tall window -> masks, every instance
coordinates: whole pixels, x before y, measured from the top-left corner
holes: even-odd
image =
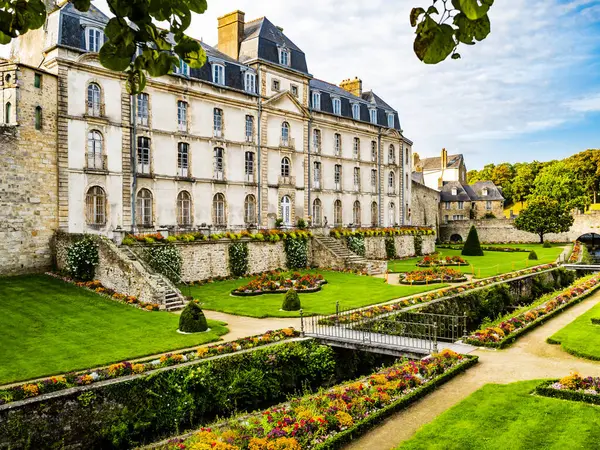
[[[10,102],[7,102],[5,106],[5,122],[6,124],[11,123],[11,119],[12,111],[11,112],[12,106]]]
[[[341,115],[341,100],[338,98],[333,98],[332,101],[333,109],[333,113],[337,115]]]
[[[290,144],[290,126],[288,122],[284,122],[282,123],[281,132],[281,142],[282,146],[288,147]]]
[[[190,73],[190,69],[188,64],[184,61],[180,59],[179,64],[175,66],[174,71],[177,74],[185,76],[185,77],[189,77]]]
[[[224,180],[224,149],[217,146],[214,150],[214,178],[218,180]]]
[[[358,200],[354,202],[353,209],[353,224],[356,225],[360,226],[361,224],[361,206],[359,201]]]
[[[492,208],[492,202],[488,200],[487,202],[486,200],[486,210],[491,210]]]
[[[179,226],[189,226],[192,224],[192,220],[191,207],[192,203],[190,194],[186,191],[182,191],[178,194],[177,201],[177,222]]]
[[[394,192],[395,194],[395,173],[392,171],[391,171],[388,176],[388,183],[389,193],[393,194]]]
[[[390,128],[394,128],[395,126],[395,115],[392,113],[388,113],[387,117],[388,121],[388,127]]]
[[[342,204],[341,200],[336,200],[334,203],[334,225],[337,229],[337,227],[341,227],[343,222],[342,215]]]
[[[178,145],[178,176],[183,177],[189,177],[189,144],[181,142]]]
[[[98,186],[94,186],[87,191],[86,198],[86,220],[88,225],[104,225],[106,222],[106,195],[104,190]]]
[[[371,144],[371,158],[372,162],[376,162],[377,160],[377,143],[376,141],[372,141]]]
[[[248,151],[246,152],[245,153],[245,173],[246,181],[249,182],[254,182],[254,152]]]
[[[356,167],[354,169],[354,189],[357,191],[361,190],[360,189],[360,168]]]
[[[245,136],[246,142],[253,142],[254,138],[254,117],[250,115],[246,115],[245,124]]]
[[[87,51],[94,52],[99,52],[100,49],[103,43],[104,38],[104,34],[100,29],[96,28],[86,28],[86,47]]]
[[[289,177],[290,175],[290,168],[291,164],[289,158],[285,157],[284,157],[281,162],[281,176],[284,177]]]
[[[318,189],[322,188],[321,187],[321,162],[315,161],[313,164],[313,188]]]
[[[336,156],[341,156],[342,148],[342,139],[340,134],[335,132],[334,137],[334,151]]]
[[[370,119],[371,123],[376,124],[378,123],[377,116],[377,110],[375,109],[370,109]]]
[[[393,144],[390,144],[388,152],[388,160],[389,164],[395,164],[396,162],[396,155],[395,148]]]
[[[461,210],[464,209],[464,203],[463,201],[459,201],[457,207],[457,209]]]
[[[41,130],[42,128],[42,108],[39,106],[37,106],[35,110],[35,129],[37,130]]]
[[[375,188],[377,185],[377,171],[376,169],[372,169],[371,172],[371,186]]]
[[[279,51],[279,58],[280,64],[287,66],[290,66],[291,60],[291,56],[289,50],[288,50],[284,48],[280,48]]]
[[[223,65],[217,64],[213,64],[212,70],[213,78],[213,83],[221,85],[225,85],[225,68]]]
[[[338,164],[337,163],[334,167],[334,175],[335,189],[337,190],[341,190],[341,176],[342,166]]]
[[[389,226],[392,226],[396,224],[396,211],[395,204],[392,202],[390,202],[389,207]]]
[[[318,92],[313,92],[312,95],[312,108],[316,110],[320,110],[321,108],[321,94]]]
[[[153,197],[151,192],[147,189],[141,189],[137,195],[136,209],[137,221],[137,226],[147,227],[151,227],[153,222]]]
[[[244,76],[245,91],[251,93],[256,93],[256,74],[252,72],[248,71],[247,71]]]
[[[35,73],[34,76],[34,87],[37,88],[41,88],[42,80],[42,75],[38,73]]]
[[[93,130],[88,133],[88,154],[87,167],[91,169],[104,169],[103,164],[103,139],[101,134],[97,131]]]
[[[313,143],[314,153],[320,153],[321,151],[321,131],[317,129],[313,130]]]
[[[257,204],[256,199],[254,195],[247,195],[245,199],[244,206],[244,222],[247,224],[254,224],[257,222],[256,218],[256,214]]]
[[[356,120],[360,120],[360,106],[358,103],[354,103],[352,106],[352,110],[353,118]]]
[[[373,226],[377,226],[379,222],[378,217],[378,206],[376,202],[372,202],[371,207],[371,225]]]
[[[284,224],[288,226],[291,225],[291,200],[289,196],[283,196],[281,200],[281,220],[282,218]]]
[[[139,136],[137,142],[137,172],[143,174],[150,174],[150,139],[146,137]]]
[[[405,161],[407,166],[409,165],[410,159],[410,153],[408,148],[406,148],[405,154],[406,158]]]
[[[313,201],[312,210],[313,225],[317,226],[321,226],[322,224],[322,205],[320,199],[319,200],[318,198]]]
[[[214,108],[213,120],[214,122],[214,136],[217,137],[222,137],[223,135],[223,112],[222,110],[218,108]]]
[[[137,95],[137,124],[144,126],[148,126],[149,122],[149,95],[145,93],[142,93]]]
[[[218,226],[222,226],[226,225],[225,198],[223,194],[217,193],[213,198],[213,225]]]
[[[357,137],[355,137],[353,141],[353,155],[354,159],[359,159],[360,151],[360,139]]]
[[[178,101],[177,103],[178,115],[178,129],[181,131],[187,131],[188,119],[188,105],[186,102],[182,101]]]
[[[87,92],[87,107],[88,115],[97,117],[101,115],[101,89],[99,85],[95,83],[91,83],[88,87]]]

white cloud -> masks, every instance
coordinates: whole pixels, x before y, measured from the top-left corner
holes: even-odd
[[[572,110],[582,112],[596,112],[600,111],[600,93],[596,93],[573,101],[567,102],[567,106],[571,108]]]

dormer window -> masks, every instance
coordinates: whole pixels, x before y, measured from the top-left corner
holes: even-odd
[[[291,55],[288,49],[284,48],[280,48],[279,51],[279,60],[280,64],[286,66],[290,66],[291,64]]]
[[[359,120],[360,118],[360,106],[358,103],[354,103],[352,106],[352,113],[353,117],[355,120]]]
[[[388,113],[387,117],[388,123],[388,128],[394,128],[395,122],[395,117],[394,113]]]
[[[377,110],[375,109],[370,109],[370,120],[372,124],[376,124],[378,123],[377,116]]]
[[[452,188],[451,192],[453,196],[456,196],[457,194],[457,188]]]
[[[256,93],[256,74],[250,71],[246,72],[244,77],[245,87],[245,91],[251,93]]]
[[[341,115],[341,100],[338,98],[333,98],[332,101],[333,109],[333,113],[336,115]]]
[[[86,40],[86,47],[87,51],[92,52],[98,52],[102,46],[104,41],[104,33],[99,28],[88,27],[85,34]]]
[[[213,74],[213,83],[221,85],[225,85],[225,68],[223,65],[219,64],[213,64],[212,70]]]
[[[321,108],[321,94],[318,92],[313,92],[312,95],[312,108],[316,110],[320,110]]]
[[[189,65],[182,60],[180,60],[179,65],[176,65],[174,69],[174,73],[180,75],[182,75],[188,78],[190,74],[190,70]]]
[[[483,196],[488,196],[488,190],[487,188],[483,188],[482,193]]]

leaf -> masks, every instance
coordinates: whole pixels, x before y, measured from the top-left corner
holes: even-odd
[[[414,44],[414,50],[416,54],[421,60],[427,64],[436,64],[447,58],[457,45],[454,39],[454,29],[449,25],[446,24],[438,26],[416,36]]]
[[[427,13],[428,15],[435,14],[439,15],[439,13],[438,9],[434,6],[433,5],[428,8]]]
[[[204,50],[198,42],[184,35],[179,41],[173,50],[191,67],[194,68],[200,68],[206,63],[206,55]]]
[[[451,58],[455,60],[460,59],[461,59],[461,55],[458,53],[453,53]]]
[[[166,52],[152,51],[152,58],[146,60],[146,69],[149,75],[153,77],[159,77],[168,74],[171,70],[174,65],[179,64],[179,61],[177,57],[173,56]]]
[[[131,45],[127,46],[122,46],[116,45],[110,41],[104,44],[100,50],[99,55],[101,64],[108,69],[123,72],[131,63],[133,55],[135,52],[135,46]]]
[[[46,7],[42,0],[31,0],[28,2],[19,1],[14,5],[15,23],[15,29],[20,31],[21,35],[22,34],[30,29],[37,29],[43,26],[46,20]]]
[[[410,17],[410,22],[412,27],[415,27],[419,18],[422,14],[425,14],[425,10],[423,8],[419,7],[420,8],[414,8],[411,10]]]
[[[1,31],[0,32],[0,45],[5,45],[10,43],[11,41],[11,36],[8,35]]]
[[[131,95],[135,95],[141,93],[145,89],[146,85],[146,77],[144,73],[141,69],[137,68],[132,70],[128,70],[128,79],[126,85],[126,89]]]
[[[470,45],[476,44],[473,40],[481,41],[487,37],[491,31],[491,24],[488,16],[487,15],[475,21],[469,20],[463,13],[459,13],[454,19],[454,23],[458,28],[455,33],[458,41]]]
[[[92,0],[70,0],[70,1],[79,11],[86,12],[90,9],[91,1]]]
[[[115,17],[110,19],[104,30],[105,35],[111,40],[115,41],[119,37],[123,30],[123,26],[118,18]]]
[[[112,12],[118,17],[126,17],[130,15],[132,10],[132,6],[130,0],[107,0],[108,5]]]
[[[454,7],[462,12],[471,20],[476,20],[484,16],[488,13],[489,9],[493,4],[493,0],[451,0]]]
[[[199,14],[203,14],[207,9],[208,8],[207,1],[205,0],[187,0],[186,3],[190,10],[195,13]]]

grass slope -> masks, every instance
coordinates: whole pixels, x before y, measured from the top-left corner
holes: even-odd
[[[499,449],[524,450],[542,449],[547,450],[586,449],[598,448],[600,440],[600,408],[587,404],[529,395],[540,381],[529,381],[504,385],[488,384],[440,416],[436,420],[420,429],[414,437],[397,448],[404,450],[495,450]]]
[[[335,312],[336,301],[340,301],[340,309],[350,309],[375,304],[447,286],[442,284],[427,286],[395,286],[386,284],[384,279],[366,276],[359,276],[354,274],[326,271],[310,271],[314,273],[321,273],[328,282],[318,293],[300,294],[301,305],[305,315],[322,314],[331,314]],[[230,292],[234,289],[248,283],[251,278],[245,278],[236,280],[220,281],[191,288],[191,295],[202,302],[202,309],[219,311],[239,315],[262,318],[267,317],[299,317],[299,311],[292,312],[280,311],[285,294],[267,294],[258,296],[244,297],[231,296]]]
[[[600,360],[600,326],[591,322],[591,318],[600,318],[600,303],[578,318],[560,330],[548,339],[548,342],[554,344],[560,344],[563,349],[569,353],[584,358],[596,360]]]
[[[527,268],[536,265],[551,263],[555,261],[563,250],[563,246],[554,246],[550,248],[544,248],[539,244],[531,244],[513,245],[497,245],[501,247],[524,248],[534,250],[538,256],[538,261],[528,261],[528,253],[522,252],[496,252],[484,251],[484,257],[480,257],[469,256],[464,258],[470,265],[468,266],[452,267],[465,273],[474,274],[476,278],[484,278]],[[412,259],[389,261],[388,266],[391,273],[404,272],[418,270],[423,270],[415,265],[421,258],[410,258]],[[461,256],[461,250],[443,249],[438,249],[442,256]]]
[[[43,275],[0,278],[0,384],[8,383],[98,366],[133,358],[174,350],[214,341],[228,331],[222,322],[208,321],[212,332],[196,335],[182,335],[177,332],[179,316],[164,312],[146,312],[109,300],[91,292]]]

